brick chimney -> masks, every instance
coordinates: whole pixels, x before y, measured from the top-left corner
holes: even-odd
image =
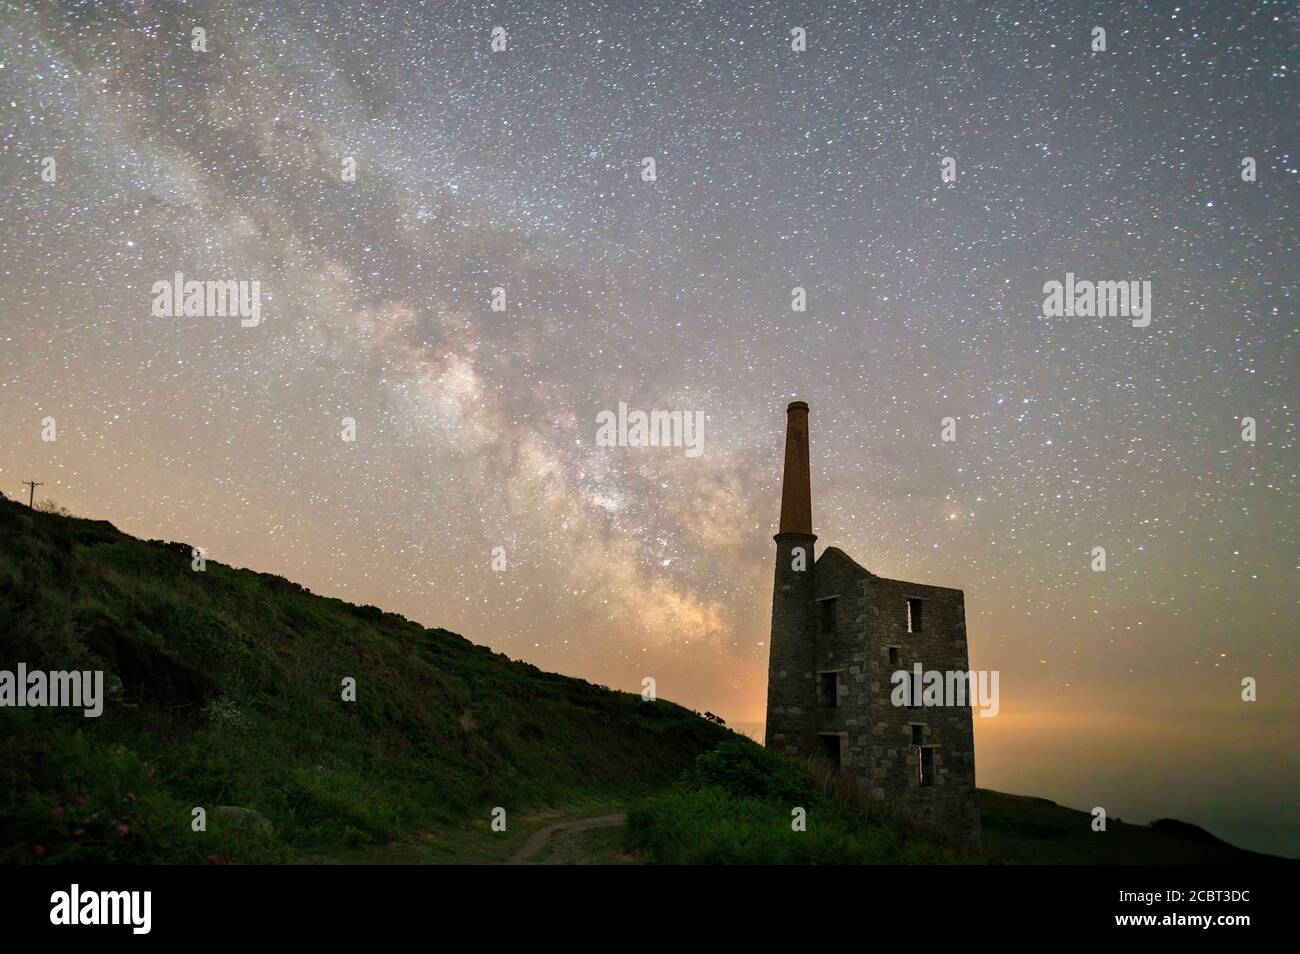
[[[809,425],[809,407],[804,401],[791,402],[787,409],[787,432],[785,450],[781,508],[778,541],[781,535],[794,534],[815,538],[812,531],[810,475]]]
[[[765,744],[770,748],[795,754],[813,754],[817,736],[808,700],[816,700],[814,628],[814,545],[816,538],[812,531],[809,432],[809,406],[798,400],[787,407],[787,425],[779,532],[774,537],[777,546],[769,659],[769,674]]]

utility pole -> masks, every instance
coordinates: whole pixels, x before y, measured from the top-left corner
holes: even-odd
[[[29,509],[34,509],[34,494],[36,486],[43,486],[44,482],[22,481],[22,484],[30,486],[29,505]]]

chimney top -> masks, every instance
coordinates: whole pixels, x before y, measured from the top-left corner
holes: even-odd
[[[782,496],[778,538],[788,534],[815,539],[812,530],[808,404],[801,401],[789,403],[782,487]]]

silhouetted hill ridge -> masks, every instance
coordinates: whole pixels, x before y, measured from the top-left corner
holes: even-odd
[[[376,843],[477,816],[498,805],[512,811],[575,799],[629,797],[668,783],[705,751],[734,734],[680,706],[542,671],[442,629],[428,629],[397,614],[318,595],[280,576],[229,567],[210,559],[196,572],[188,544],[131,538],[106,521],[61,516],[0,499],[0,669],[105,670],[107,700],[102,717],[88,720],[78,711],[22,708],[0,712],[0,744],[14,756],[0,763],[0,831],[10,860],[26,860],[39,844],[45,858],[104,860],[199,860],[188,828],[192,806],[244,806],[270,819],[276,833],[260,845],[234,839],[245,858],[280,858],[330,845]],[[100,818],[66,823],[71,804],[100,790]],[[117,840],[99,829],[105,815],[131,828],[131,835]],[[341,700],[344,677],[356,679],[356,702]]]

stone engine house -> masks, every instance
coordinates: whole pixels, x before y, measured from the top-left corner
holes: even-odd
[[[980,832],[969,690],[963,705],[922,706],[919,697],[895,706],[893,674],[901,669],[911,674],[918,662],[924,671],[969,672],[962,590],[881,578],[863,568],[841,550],[829,547],[814,561],[811,503],[808,404],[796,401],[787,408],[787,430],[773,598],[765,746],[796,756],[824,756],[868,790],[931,826],[978,845]]]

